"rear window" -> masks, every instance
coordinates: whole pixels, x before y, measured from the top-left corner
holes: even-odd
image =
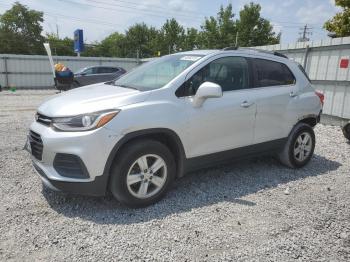
[[[257,87],[279,86],[295,84],[295,78],[290,70],[285,64],[273,61],[262,59],[254,59],[255,70],[256,74],[256,83]]]

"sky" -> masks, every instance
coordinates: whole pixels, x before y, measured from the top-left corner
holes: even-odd
[[[167,0],[50,0],[16,0],[29,8],[45,12],[43,27],[45,33],[56,33],[57,29],[60,37],[67,36],[73,38],[74,29],[83,29],[85,42],[90,43],[101,40],[115,31],[123,32],[133,24],[142,22],[160,28],[167,18],[175,18],[185,27],[194,27],[200,29],[205,17],[216,16],[221,5],[232,3],[234,12],[237,17],[243,6],[253,0]],[[296,41],[303,26],[307,24],[311,31],[310,40],[318,40],[327,38],[327,32],[322,27],[325,21],[334,16],[340,9],[335,7],[334,0],[254,0],[253,2],[261,4],[262,10],[261,15],[272,23],[275,31],[282,33],[281,43],[291,43]],[[0,0],[0,14],[9,9],[15,0]]]

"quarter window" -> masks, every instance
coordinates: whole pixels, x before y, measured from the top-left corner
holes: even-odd
[[[182,91],[180,88],[177,93],[178,96],[190,96],[195,94],[201,84],[205,82],[212,82],[217,84],[221,86],[223,92],[244,89],[249,87],[249,76],[248,63],[246,59],[242,57],[225,57],[216,60],[210,63],[204,67],[195,74],[182,86]]]
[[[257,87],[277,86],[286,85],[290,85],[295,84],[295,78],[294,76],[286,65],[278,62],[268,60],[260,59],[254,59],[255,68],[256,76],[256,82]]]

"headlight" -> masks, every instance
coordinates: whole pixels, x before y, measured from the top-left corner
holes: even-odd
[[[115,117],[121,110],[110,110],[108,111],[103,111],[92,113],[86,114],[70,117],[60,117],[52,119],[52,126],[56,129],[60,131],[86,131],[95,129],[103,126]]]

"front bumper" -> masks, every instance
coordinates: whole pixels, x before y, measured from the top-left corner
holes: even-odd
[[[55,131],[49,127],[36,122],[34,122],[29,129],[39,135],[42,141],[42,157],[40,158],[31,155],[32,161],[35,169],[40,176],[44,184],[50,188],[56,190],[79,194],[99,196],[105,194],[107,184],[108,176],[105,172],[105,168],[107,160],[115,144],[119,141],[121,137],[117,135],[111,130],[104,128],[83,132],[59,132]],[[65,172],[57,168],[57,155],[69,155],[76,156],[84,167],[85,177],[80,177],[73,173]]]
[[[33,165],[36,171],[39,175],[44,185],[52,190],[57,191],[82,195],[93,196],[104,196],[106,192],[107,183],[109,178],[105,175],[96,177],[94,181],[88,182],[72,182],[60,181],[49,179],[43,170],[37,165],[33,161]]]

